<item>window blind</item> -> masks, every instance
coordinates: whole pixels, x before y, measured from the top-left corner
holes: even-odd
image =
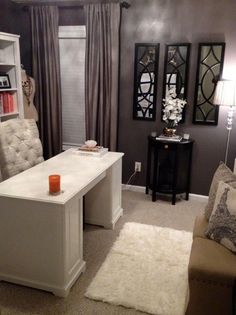
[[[64,149],[82,144],[85,140],[85,101],[84,82],[85,60],[85,45],[86,37],[85,26],[59,26],[59,38],[60,60],[61,81],[62,93],[62,126],[63,148]]]

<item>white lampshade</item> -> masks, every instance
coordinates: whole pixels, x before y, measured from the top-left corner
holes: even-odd
[[[224,80],[219,80],[217,83],[216,89],[213,102],[215,105],[226,106],[236,106],[236,81]]]

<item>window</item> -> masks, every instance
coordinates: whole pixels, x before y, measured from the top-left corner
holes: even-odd
[[[86,33],[85,26],[59,26],[59,39],[60,61],[62,96],[62,131],[63,149],[67,149],[71,147],[81,145],[85,140],[85,98],[84,83],[85,61],[85,55]]]

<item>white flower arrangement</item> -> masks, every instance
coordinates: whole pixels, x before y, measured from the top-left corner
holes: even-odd
[[[178,125],[179,122],[182,118],[182,112],[184,108],[187,103],[186,100],[181,100],[183,99],[176,98],[177,95],[175,91],[175,88],[171,88],[167,91],[166,96],[166,97],[167,98],[163,99],[163,104],[164,108],[163,111],[164,115],[163,116],[163,120],[167,123],[168,127],[168,128],[172,128]]]

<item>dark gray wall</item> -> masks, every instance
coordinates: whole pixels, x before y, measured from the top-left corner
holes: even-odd
[[[14,3],[9,0],[0,0],[0,31],[3,32],[11,33],[20,35],[20,43],[21,61],[28,73],[31,74],[31,69],[32,65],[31,60],[31,42],[30,27],[30,23],[29,19],[28,12],[18,5]]]
[[[191,193],[207,194],[212,176],[220,160],[224,159],[225,148],[227,132],[225,128],[226,116],[226,110],[221,108],[218,126],[201,126],[192,124],[193,101],[194,93],[198,42],[222,41],[226,42],[224,73],[228,78],[231,70],[236,74],[236,39],[235,35],[236,23],[236,5],[235,0],[200,0],[129,0],[131,7],[127,10],[122,8],[121,41],[119,111],[119,126],[118,149],[125,153],[123,167],[123,182],[127,181],[134,169],[134,161],[142,161],[142,171],[132,183],[136,185],[145,185],[147,137],[152,131],[162,132],[164,125],[160,120],[161,112],[161,94],[162,90],[165,43],[187,42],[192,43],[190,59],[190,64],[188,94],[188,104],[186,112],[186,122],[178,127],[178,132],[190,133],[191,137],[195,140],[193,157]],[[155,122],[136,121],[132,119],[133,95],[134,47],[135,42],[149,42],[160,43],[159,73],[158,82],[157,117]],[[0,21],[0,31],[20,34],[21,59],[27,71],[31,74],[31,45],[30,24],[28,12],[23,10],[19,5],[13,3],[9,0],[1,0]],[[84,17],[81,8],[72,8],[70,9],[60,9],[60,25],[84,24]],[[231,136],[231,140],[228,166],[233,167],[233,161],[236,155],[236,121]]]
[[[1,4],[0,11],[0,32],[4,32],[16,34],[20,35],[20,41],[21,61],[24,67],[29,74],[31,74],[32,66],[32,55],[31,34],[30,21],[29,14],[27,6],[23,5],[16,4],[9,0],[0,0]],[[71,8],[64,7],[59,10],[59,25],[85,25],[85,18],[82,7],[69,7]]]
[[[236,23],[236,4],[234,0],[217,1],[213,0],[171,0],[130,0],[131,7],[127,10],[123,10],[121,32],[120,102],[119,113],[119,151],[124,152],[123,180],[125,183],[134,170],[134,161],[142,161],[142,173],[138,175],[132,183],[136,185],[145,186],[145,180],[147,143],[147,135],[156,130],[160,134],[164,126],[161,122],[161,103],[165,44],[187,42],[192,43],[190,61],[188,95],[188,104],[186,110],[186,122],[178,126],[178,132],[189,133],[195,141],[193,153],[191,193],[207,195],[212,176],[220,160],[224,160],[224,156],[227,133],[225,128],[226,118],[226,109],[220,110],[218,126],[204,126],[192,124],[193,103],[196,72],[198,42],[226,41],[226,45],[224,71],[226,76],[232,75],[228,72],[233,69],[236,76],[236,39],[235,35]],[[132,119],[133,93],[134,47],[135,42],[149,42],[160,43],[160,50],[157,107],[157,117],[155,122],[136,121]],[[228,165],[232,167],[236,152],[236,126],[234,126],[231,136],[229,159]]]

